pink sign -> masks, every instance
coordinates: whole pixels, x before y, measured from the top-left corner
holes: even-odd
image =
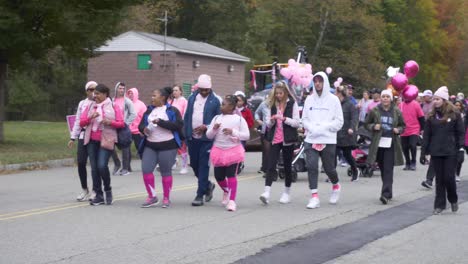
[[[66,117],[68,126],[70,133],[72,132],[76,118],[76,115],[67,115]]]

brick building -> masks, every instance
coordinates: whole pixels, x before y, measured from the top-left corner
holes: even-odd
[[[164,49],[164,36],[141,32],[129,31],[114,38],[96,50],[99,56],[88,59],[88,80],[93,80],[104,84],[113,89],[115,84],[120,81],[126,83],[127,88],[137,87],[140,92],[140,100],[149,103],[151,93],[154,89],[175,84],[181,85],[184,91],[184,96],[188,97],[192,86],[200,74],[211,74],[214,91],[220,95],[230,94],[237,90],[243,90],[245,81],[245,64],[250,59],[240,55],[206,43],[171,37],[166,37]]]

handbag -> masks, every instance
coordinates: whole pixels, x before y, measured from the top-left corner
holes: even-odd
[[[107,130],[103,130],[101,136],[100,147],[104,149],[112,151],[114,150],[115,140],[115,136],[112,136],[112,132]]]
[[[127,124],[125,124],[123,128],[121,128],[117,129],[117,142],[116,144],[119,149],[124,149],[130,147],[130,146],[132,142],[132,134]]]

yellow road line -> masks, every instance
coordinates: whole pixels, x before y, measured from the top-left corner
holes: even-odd
[[[0,215],[0,221],[2,221],[14,219],[43,214],[55,212],[70,209],[88,206],[90,205],[85,202],[83,203],[69,203],[58,205],[40,208],[21,211],[6,213]],[[126,200],[143,197],[148,194],[145,192],[137,192],[139,193],[134,193],[118,196],[114,199],[115,201]],[[176,186],[172,191],[181,191],[193,189],[197,188],[197,184],[190,184],[186,185]],[[260,177],[262,176],[242,176],[238,177],[238,181],[244,181]]]

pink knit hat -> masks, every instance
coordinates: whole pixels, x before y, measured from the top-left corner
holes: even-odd
[[[211,89],[212,87],[211,77],[210,76],[206,74],[203,74],[198,77],[197,86],[199,88],[207,88]]]
[[[449,95],[448,88],[445,86],[443,86],[439,88],[434,94],[434,96],[437,96],[445,100],[449,100]]]

